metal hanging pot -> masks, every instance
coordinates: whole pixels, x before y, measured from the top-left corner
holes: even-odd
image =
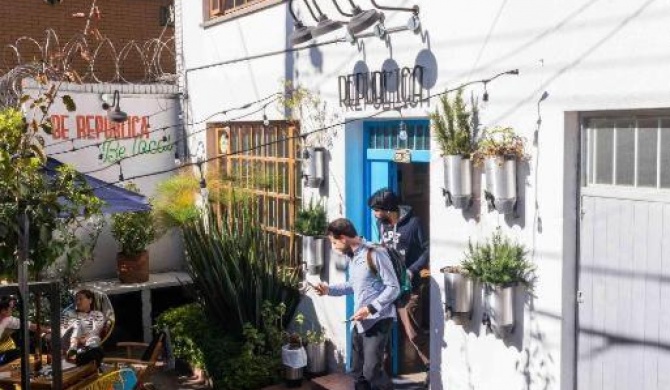
[[[307,355],[307,371],[311,374],[322,374],[326,372],[326,345],[325,341],[320,343],[311,343],[307,344],[305,348]]]
[[[325,238],[320,236],[302,236],[302,247],[303,261],[305,262],[308,272],[312,275],[319,275],[324,264],[324,256],[325,258],[324,250]]]
[[[458,268],[454,267],[446,267],[441,270],[444,274],[445,296],[445,304],[447,311],[449,311],[453,314],[470,313],[472,311],[474,292],[474,284],[472,279],[460,272]]]
[[[444,157],[444,175],[445,185],[444,194],[446,198],[446,202],[447,206],[452,205],[456,208],[460,209],[469,208],[472,198],[472,169],[471,160],[461,155],[449,155]]]
[[[325,148],[321,147],[308,147],[303,150],[302,157],[302,171],[306,186],[312,188],[316,188],[320,187],[324,180],[325,174]]]
[[[516,284],[503,286],[499,285],[492,285],[488,287],[487,302],[489,315],[491,320],[491,325],[495,327],[510,327],[514,325],[515,297]]]
[[[513,212],[517,201],[516,178],[516,159],[513,157],[507,157],[498,156],[494,157],[485,158],[486,193],[487,198],[494,208],[501,214],[507,214]]]

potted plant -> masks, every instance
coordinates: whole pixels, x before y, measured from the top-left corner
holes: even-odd
[[[536,267],[527,259],[527,251],[524,246],[505,237],[498,228],[491,237],[481,244],[473,245],[471,242],[461,266],[471,277],[484,284],[486,295],[486,307],[485,312],[493,325],[500,327],[509,327],[514,325],[514,312],[515,292],[520,285],[532,290],[533,274]]]
[[[456,97],[452,100],[445,94],[440,97],[441,105],[430,116],[437,143],[442,152],[444,163],[444,174],[445,186],[443,190],[446,198],[447,206],[452,205],[457,208],[467,208],[471,204],[472,196],[472,166],[470,158],[475,148],[477,108],[476,104],[473,100],[469,111],[462,97],[462,90],[458,90]]]
[[[486,131],[483,138],[479,142],[475,155],[476,165],[483,164],[485,169],[486,185],[486,196],[492,207],[502,214],[513,212],[517,199],[516,174],[517,162],[528,158],[525,152],[525,140],[516,133],[513,128],[499,126]]]
[[[447,266],[440,270],[444,273],[445,293],[445,310],[447,314],[446,318],[449,319],[454,314],[458,315],[472,312],[473,300],[473,280],[465,269],[459,265]]]
[[[326,361],[326,341],[325,330],[322,328],[318,330],[310,329],[305,334],[305,346],[307,357],[307,371],[312,375],[317,375],[324,374],[327,368]]]
[[[325,207],[322,202],[314,202],[312,199],[307,207],[304,207],[298,212],[295,223],[295,231],[302,236],[303,260],[310,274],[319,274],[324,263],[324,251],[325,233],[327,226],[327,213]]]
[[[112,217],[112,226],[111,230],[114,237],[120,244],[120,250],[117,255],[117,267],[119,279],[122,283],[140,283],[148,281],[149,277],[149,259],[147,247],[155,238],[155,229],[151,211],[140,211],[138,212],[127,212],[114,214]],[[134,184],[130,183],[125,187],[132,191],[138,192],[138,187]]]
[[[286,333],[286,342],[282,347],[282,361],[284,368],[284,377],[287,387],[291,388],[296,387],[300,387],[302,384],[304,367],[307,366],[307,355],[303,345],[301,336],[299,332],[293,332],[289,333]],[[297,313],[294,319],[294,324],[297,325],[301,330],[304,320],[304,315],[301,313]]]

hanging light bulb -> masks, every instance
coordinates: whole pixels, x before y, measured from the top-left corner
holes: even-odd
[[[270,122],[266,114],[264,112],[263,117],[263,125],[266,127],[270,125]]]
[[[207,201],[209,198],[209,192],[205,178],[203,176],[200,181],[200,193],[203,201]]]
[[[174,159],[175,163],[175,166],[181,166],[181,161],[180,156],[178,151],[175,151]]]
[[[407,130],[407,126],[403,119],[400,123],[399,125],[399,129],[398,136],[399,140],[404,141],[406,141],[408,138]]]
[[[121,163],[120,164],[120,160],[118,164],[119,166],[119,181],[121,181],[121,182],[125,180],[124,177],[124,176]]]
[[[488,106],[489,98],[489,94],[487,90],[487,82],[484,82],[484,91],[482,97],[482,103],[480,104],[480,108],[482,109],[486,109]]]

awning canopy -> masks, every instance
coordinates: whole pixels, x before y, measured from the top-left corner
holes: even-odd
[[[104,202],[102,209],[103,213],[109,214],[138,211],[149,211],[151,208],[145,196],[118,186],[114,185],[88,175],[82,174],[88,184],[93,190],[95,195]],[[63,163],[48,156],[45,168],[46,174],[50,177],[55,177],[56,171],[59,166],[63,165]]]

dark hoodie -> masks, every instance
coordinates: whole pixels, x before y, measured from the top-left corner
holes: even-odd
[[[391,224],[383,223],[379,219],[377,223],[380,233],[380,240],[386,246],[395,247],[400,253],[404,254],[406,267],[412,272],[413,280],[417,282],[419,271],[428,267],[429,246],[429,242],[422,229],[418,217],[414,217],[411,206],[399,205],[399,219],[395,229]]]

